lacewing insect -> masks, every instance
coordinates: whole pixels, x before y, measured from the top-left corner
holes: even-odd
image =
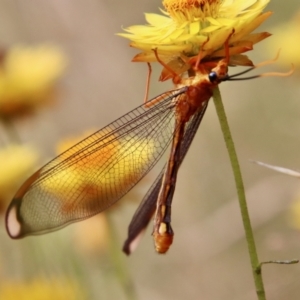
[[[8,208],[6,215],[6,225],[7,231],[11,238],[17,239],[30,235],[36,235],[54,231],[71,223],[85,219],[103,211],[120,199],[148,173],[160,158],[171,143],[171,149],[169,159],[139,206],[129,226],[128,237],[122,250],[128,254],[132,252],[138,237],[148,224],[154,213],[154,224],[153,235],[157,252],[164,254],[172,243],[173,237],[173,231],[171,225],[171,206],[176,182],[177,172],[190,146],[202,119],[213,90],[221,81],[232,80],[237,80],[236,76],[246,73],[256,67],[251,67],[238,74],[228,76],[229,48],[227,44],[225,58],[216,60],[213,68],[205,68],[202,63],[200,54],[194,66],[192,75],[186,78],[179,76],[160,60],[156,52],[157,60],[171,73],[176,89],[164,93],[127,113],[120,118],[83,140],[48,163],[36,172],[20,187]],[[259,76],[247,77],[254,78]]]

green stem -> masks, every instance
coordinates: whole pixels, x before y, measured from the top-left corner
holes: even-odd
[[[262,276],[261,272],[257,272],[257,268],[260,264],[258,258],[255,242],[247,205],[243,181],[241,172],[236,152],[227,120],[219,89],[220,88],[215,88],[213,92],[213,98],[225,142],[230,159],[235,181],[238,197],[240,209],[241,214],[246,237],[253,275],[256,289],[257,297],[260,300],[264,300],[266,299]]]
[[[110,247],[109,251],[110,257],[115,269],[115,273],[123,289],[128,300],[132,300],[137,299],[133,282],[132,281],[126,265],[124,259],[124,253],[121,252],[121,247],[118,242],[118,238],[115,226],[110,213],[108,212],[106,215],[108,220],[110,241]]]

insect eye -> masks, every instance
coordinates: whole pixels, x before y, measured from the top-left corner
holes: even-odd
[[[210,72],[208,76],[208,77],[210,81],[211,82],[215,82],[218,78],[218,77],[216,72]]]

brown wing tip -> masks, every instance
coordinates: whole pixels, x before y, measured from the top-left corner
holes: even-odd
[[[125,254],[129,255],[134,252],[138,245],[143,235],[144,235],[145,229],[141,230],[138,235],[134,236],[129,236],[125,242],[123,247],[122,249]]]
[[[17,239],[22,237],[22,224],[20,220],[18,210],[19,212],[20,199],[13,199],[8,208],[6,213],[5,222],[7,232],[9,236],[13,239]]]
[[[11,238],[16,239],[21,238],[25,236],[26,227],[23,222],[23,219],[20,214],[20,207],[24,196],[32,184],[40,175],[41,169],[37,171],[25,181],[21,187],[20,187],[15,196],[11,202],[7,210],[5,219],[6,227],[7,232]]]

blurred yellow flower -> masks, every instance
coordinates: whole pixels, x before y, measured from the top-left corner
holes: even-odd
[[[140,173],[134,173],[139,163],[146,163],[149,158],[149,154],[144,151],[145,147],[151,147],[151,141],[141,140],[132,137],[128,143],[112,134],[108,135],[107,139],[103,139],[104,132],[98,132],[94,137],[87,140],[83,140],[90,136],[93,130],[88,130],[80,136],[66,139],[58,144],[57,151],[61,162],[70,159],[68,165],[54,174],[50,180],[43,183],[44,190],[55,195],[55,199],[61,199],[62,203],[62,210],[68,214],[72,214],[73,205],[79,203],[83,210],[96,211],[99,201],[109,201],[108,199],[115,196],[124,186],[129,185]],[[86,221],[75,224],[74,238],[79,250],[89,255],[105,253],[109,246],[109,224],[106,215],[102,213]],[[127,163],[126,169],[122,161],[122,157],[131,156],[130,160],[133,164]],[[103,169],[107,169],[109,164],[109,170],[97,180]],[[113,156],[119,158],[119,162],[112,160]],[[76,152],[81,152],[80,156],[73,157]],[[85,157],[84,153],[89,153],[89,158]],[[106,130],[106,135],[110,132]],[[135,197],[131,195],[131,199]],[[71,162],[73,158],[74,163]]]
[[[66,58],[62,51],[57,47],[52,45],[41,45],[36,47],[16,46],[7,51],[0,65],[0,117],[5,118],[10,118],[31,112],[46,101],[50,99],[54,89],[54,83],[62,74],[66,66]]]
[[[6,282],[2,280],[0,287],[0,299],[7,300],[54,300],[82,300],[87,299],[83,292],[75,282],[65,279],[58,278],[54,279],[45,278],[41,277],[30,282]]]
[[[31,173],[36,169],[37,164],[38,160],[38,156],[37,152],[33,149],[27,146],[11,145],[5,148],[0,148],[0,209],[0,213],[8,201],[10,201],[18,187],[26,178]]]
[[[285,65],[292,63],[299,69],[300,65],[300,33],[299,35],[300,27],[300,10],[295,16],[295,17],[287,22],[273,28],[272,27],[272,32],[274,32],[274,37],[268,40],[268,43],[266,44],[267,48],[271,55],[279,49],[281,49],[279,62]]]
[[[154,148],[153,143],[146,139],[139,139],[135,137],[126,137],[126,140],[113,134],[109,134],[108,130],[106,130],[107,137],[103,138],[104,132],[100,131],[91,136],[87,139],[81,140],[88,134],[72,139],[68,139],[65,143],[61,143],[58,148],[61,152],[75,144],[75,146],[61,153],[58,159],[62,164],[62,168],[56,168],[54,172],[51,176],[51,180],[42,181],[43,189],[49,193],[55,195],[55,198],[63,200],[67,197],[68,201],[63,201],[62,206],[62,210],[68,213],[72,212],[73,206],[81,202],[82,210],[96,211],[99,205],[96,199],[103,199],[104,203],[109,201],[110,198],[114,198],[132,185],[132,182],[136,181],[139,176],[138,168],[143,168],[151,157],[151,150],[145,152],[145,148],[150,149]],[[49,168],[54,167],[49,164]],[[59,161],[55,164],[59,165]]]
[[[109,224],[105,212],[97,215],[92,218],[88,219],[83,222],[78,223],[74,225],[75,229],[73,236],[74,240],[74,244],[77,245],[77,249],[81,251],[84,255],[91,256],[95,256],[99,258],[100,255],[108,251],[109,246],[109,242],[112,237],[109,236]],[[97,230],[94,229],[97,228]]]
[[[295,199],[291,205],[290,208],[290,213],[289,218],[288,218],[291,225],[293,227],[296,229],[300,230],[300,193]]]
[[[56,147],[56,152],[58,155],[61,154],[66,151],[73,146],[78,143],[92,134],[98,130],[92,128],[92,129],[85,130],[83,133],[77,136],[74,136],[68,137],[59,142]]]
[[[157,60],[152,50],[157,48],[158,54],[161,59],[165,61],[176,61],[179,57],[183,58],[196,56],[201,49],[202,53],[202,58],[224,57],[224,43],[234,28],[235,32],[230,39],[230,54],[236,55],[252,49],[253,45],[258,42],[269,36],[266,32],[253,34],[252,32],[271,15],[271,12],[261,13],[270,0],[164,0],[163,3],[166,11],[161,10],[164,15],[152,14],[146,13],[146,19],[149,25],[142,25],[132,26],[125,29],[126,33],[120,33],[119,35],[133,41],[129,45],[142,51],[133,58],[133,61],[146,62],[152,62]],[[243,65],[253,63],[241,55],[235,60],[235,64]],[[187,71],[184,66],[181,71]],[[200,48],[205,44],[204,48]]]

